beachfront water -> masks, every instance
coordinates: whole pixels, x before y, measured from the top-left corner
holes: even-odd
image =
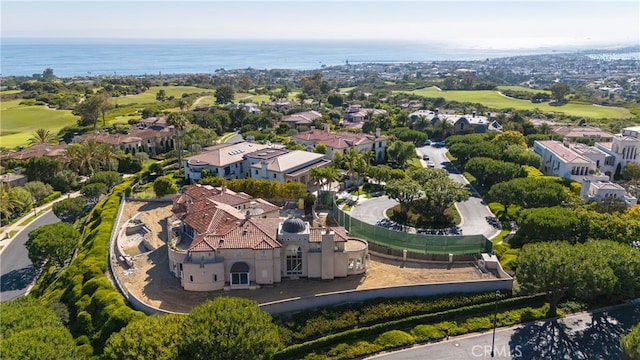
[[[42,73],[45,68],[52,68],[57,76],[111,75],[177,74],[184,73],[212,73],[219,69],[253,68],[258,69],[317,69],[323,66],[340,65],[347,61],[352,64],[379,62],[405,63],[444,60],[473,60],[550,52],[544,49],[523,51],[476,49],[452,49],[442,45],[400,42],[348,41],[301,41],[213,40],[159,40],[71,39],[2,39],[0,46],[0,72],[2,76],[16,75],[29,76]]]

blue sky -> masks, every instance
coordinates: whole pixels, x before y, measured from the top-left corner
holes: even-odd
[[[545,46],[567,46],[636,45],[640,43],[640,0],[612,1],[527,1],[513,0],[491,1],[476,0],[430,1],[331,1],[159,1],[143,0],[122,2],[116,1],[19,1],[1,0],[1,37],[70,38],[251,39],[339,39],[404,40],[445,43],[455,46],[502,49],[531,48]]]

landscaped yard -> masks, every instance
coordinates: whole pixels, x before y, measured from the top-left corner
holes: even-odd
[[[66,126],[75,125],[78,117],[74,115],[68,110],[52,110],[43,105],[35,105],[31,106],[19,105],[22,100],[17,98],[17,100],[3,101],[0,110],[0,146],[6,148],[13,148],[26,145],[33,132],[39,128],[45,128],[55,134],[61,129]]]
[[[490,90],[483,90],[465,91],[461,90],[445,91],[441,91],[434,87],[427,88],[411,91],[408,93],[431,98],[436,98],[441,97],[449,101],[480,103],[488,107],[498,109],[533,110],[537,108],[544,113],[563,113],[570,116],[574,116],[590,118],[607,118],[612,119],[629,118],[634,117],[628,109],[616,107],[607,107],[588,104],[569,103],[562,106],[551,106],[547,103],[540,103],[534,104],[527,100],[512,99],[500,94],[498,91]],[[527,89],[523,87],[522,89],[518,88],[518,90]],[[396,91],[399,92],[408,92],[406,91]]]

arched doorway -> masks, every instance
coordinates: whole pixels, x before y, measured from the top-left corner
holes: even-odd
[[[250,280],[249,273],[249,265],[244,262],[237,262],[232,265],[230,272],[230,285],[249,285]]]

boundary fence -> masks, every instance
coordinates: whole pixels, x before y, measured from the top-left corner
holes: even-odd
[[[478,254],[484,252],[491,252],[492,248],[491,242],[483,235],[434,235],[418,234],[392,230],[379,226],[366,223],[354,218],[350,215],[338,208],[335,202],[335,194],[332,194],[333,217],[338,224],[346,228],[351,236],[364,238],[372,244],[398,251],[406,250],[412,253],[424,255],[449,255],[447,254],[459,255]],[[323,195],[323,200],[327,198]]]

